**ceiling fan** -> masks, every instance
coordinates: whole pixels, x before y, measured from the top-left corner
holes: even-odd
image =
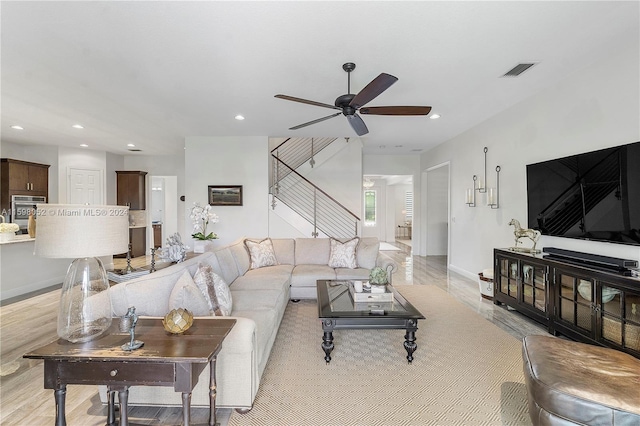
[[[357,113],[373,115],[393,115],[397,116],[428,115],[431,109],[431,106],[391,106],[363,107],[368,103],[382,93],[398,80],[396,77],[386,73],[382,73],[372,81],[357,94],[351,94],[350,85],[350,74],[356,67],[355,63],[348,62],[342,65],[343,70],[348,73],[348,93],[340,96],[335,101],[333,105],[280,94],[274,96],[277,98],[312,105],[333,109],[341,111],[339,112],[292,127],[288,130],[295,130],[324,121],[342,114],[347,118],[349,123],[359,137],[360,136],[367,134],[368,130],[363,120]]]

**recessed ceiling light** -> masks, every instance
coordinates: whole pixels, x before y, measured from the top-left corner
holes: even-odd
[[[12,125],[11,128],[17,130],[24,130],[24,128],[18,125]]]
[[[245,117],[243,115],[239,114],[235,116],[236,121],[237,120],[241,120],[240,121],[245,119]]]
[[[440,114],[433,114],[428,117],[431,119],[436,119],[441,117]]]
[[[83,129],[84,127],[82,125],[78,124],[75,124],[71,126],[74,128],[79,129]]]
[[[80,143],[80,147],[86,147],[84,148],[88,147],[88,144],[83,144],[85,143],[81,144]]]
[[[129,147],[135,147],[135,144],[130,143],[126,145]]]

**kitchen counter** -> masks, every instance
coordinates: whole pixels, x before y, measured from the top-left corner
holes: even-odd
[[[141,225],[129,225],[129,229],[142,228],[144,228],[148,225],[144,224],[139,224]]]
[[[31,238],[28,234],[19,234],[21,235],[16,235],[13,240],[7,241],[0,241],[0,245],[11,244],[22,243],[31,241],[35,241],[35,238]]]

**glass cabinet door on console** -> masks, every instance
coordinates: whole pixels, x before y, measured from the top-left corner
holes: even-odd
[[[557,325],[563,325],[581,334],[594,338],[594,328],[592,310],[595,305],[595,285],[593,280],[583,276],[563,270],[555,269],[555,281],[557,301],[555,321]]]
[[[598,281],[597,291],[599,294],[598,300],[600,303],[596,309],[598,314],[600,338],[605,341],[608,345],[628,351],[630,350],[640,353],[640,294],[636,294],[625,292],[619,288],[614,287],[609,283]]]
[[[522,298],[520,302],[526,305],[543,312],[547,311],[546,287],[547,271],[547,266],[533,262],[522,260],[521,263]]]
[[[493,274],[498,278],[497,285],[495,291],[517,300],[517,293],[519,273],[518,272],[518,260],[513,258],[499,256],[497,257],[498,263],[498,275]]]

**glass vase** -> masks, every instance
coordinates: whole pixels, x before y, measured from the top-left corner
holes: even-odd
[[[102,263],[99,258],[78,258],[71,263],[64,281],[61,294],[57,331],[59,337],[73,343],[86,342],[99,337],[110,327],[112,320],[112,311],[110,295],[108,291],[109,285],[106,272]]]

